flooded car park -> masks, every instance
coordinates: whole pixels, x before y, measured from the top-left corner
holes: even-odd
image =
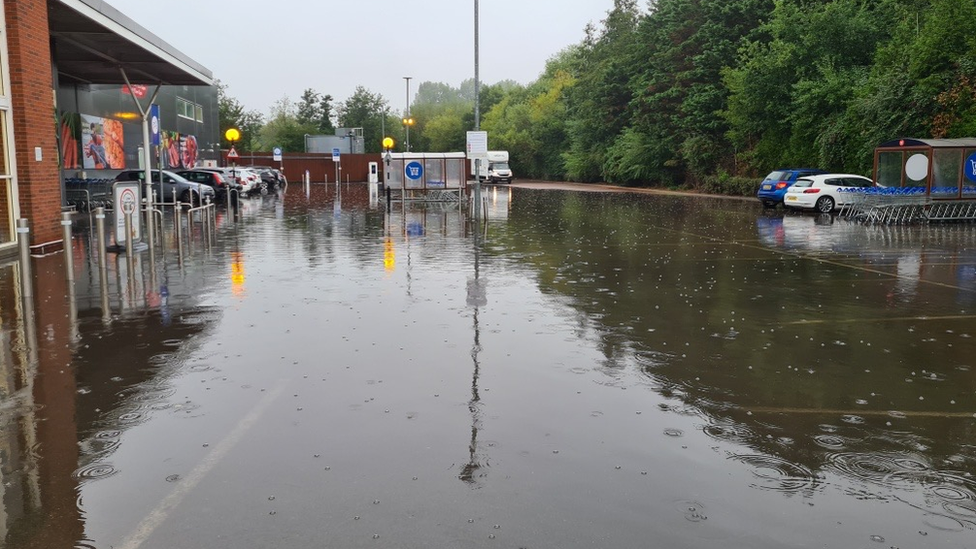
[[[0,270],[4,346],[2,427],[4,547],[704,547],[966,547],[976,526],[976,383],[972,334],[976,288],[976,231],[971,225],[872,226],[826,217],[763,212],[756,202],[653,194],[487,187],[485,219],[477,223],[458,205],[391,204],[361,185],[318,185],[246,200],[240,216],[220,210],[212,243],[197,228],[181,258],[167,217],[155,265],[141,252],[131,277],[124,257],[110,255],[108,310],[99,287],[93,240],[84,218],[75,221],[73,293],[68,291],[61,254],[34,259],[34,300],[21,299],[16,263]]]

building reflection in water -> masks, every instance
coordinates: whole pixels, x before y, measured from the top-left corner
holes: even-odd
[[[180,305],[180,322],[173,322],[165,274],[159,287],[149,285],[156,278],[139,256],[134,273],[127,273],[126,260],[109,260],[111,287],[107,299],[101,295],[97,263],[85,253],[91,246],[87,234],[78,234],[73,242],[75,285],[68,287],[62,253],[33,259],[34,299],[23,299],[18,263],[0,263],[0,482],[0,535],[8,548],[67,548],[85,545],[85,519],[82,493],[85,483],[114,474],[109,458],[127,428],[135,424],[127,419],[143,408],[151,388],[159,388],[168,372],[155,358],[174,351],[172,342],[185,343],[217,319],[219,311],[191,306],[186,295]],[[104,301],[111,303],[107,323],[102,323]],[[201,278],[195,281],[201,289],[210,283]]]

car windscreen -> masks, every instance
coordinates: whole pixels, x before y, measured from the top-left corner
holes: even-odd
[[[768,181],[773,180],[777,181],[789,179],[787,171],[773,171],[764,179]]]
[[[811,179],[807,179],[801,178],[802,179],[798,179],[794,184],[793,187],[798,188],[811,187],[813,182]]]

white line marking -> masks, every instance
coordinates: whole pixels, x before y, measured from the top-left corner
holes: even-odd
[[[179,482],[176,488],[158,504],[124,540],[116,549],[138,549],[161,524],[167,519],[169,515],[200,482],[230,451],[241,439],[248,430],[252,428],[268,407],[280,394],[284,388],[285,380],[281,380],[235,427],[232,431],[213,448],[187,477]]]

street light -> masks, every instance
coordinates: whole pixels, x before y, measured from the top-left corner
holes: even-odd
[[[405,142],[405,151],[410,152],[409,135],[409,130],[411,125],[413,125],[414,121],[410,116],[410,89],[409,84],[412,77],[406,76],[404,78],[406,82],[406,109],[405,116],[403,119],[403,123],[406,129]]]

